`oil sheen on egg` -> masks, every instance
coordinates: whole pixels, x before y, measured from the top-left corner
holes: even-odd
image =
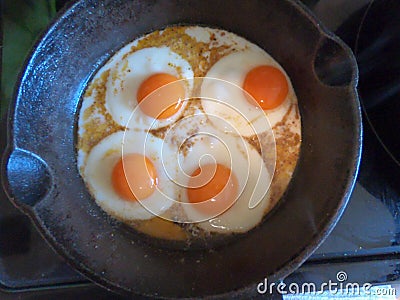
[[[173,204],[174,192],[174,186],[165,174],[160,156],[162,145],[162,140],[142,133],[134,133],[121,131],[108,136],[92,149],[88,156],[85,170],[83,176],[98,205],[109,214],[121,220],[126,221],[149,219],[161,214]],[[121,161],[122,157],[126,158],[121,169],[116,169]],[[163,151],[169,151],[165,147]],[[129,176],[134,176],[130,180]],[[132,192],[133,196],[128,194]]]

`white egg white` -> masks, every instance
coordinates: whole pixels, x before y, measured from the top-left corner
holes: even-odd
[[[168,147],[164,145],[162,140],[146,133],[140,132],[120,131],[113,134],[105,138],[90,151],[82,174],[89,189],[93,195],[97,204],[105,211],[111,215],[123,221],[127,221],[148,219],[161,214],[169,208],[173,204],[174,194],[174,186],[165,173],[163,165],[171,162],[162,162],[160,154],[162,150],[168,152]],[[113,189],[111,176],[114,166],[122,156],[131,153],[135,153],[144,155],[152,162],[156,169],[158,178],[158,184],[156,190],[148,197],[140,201],[128,201],[121,198]]]
[[[137,92],[142,82],[152,75],[159,73],[166,73],[182,79],[186,79],[193,78],[193,72],[189,63],[180,56],[167,47],[152,47],[139,50],[132,53],[127,53],[110,71],[106,86],[105,106],[117,124],[130,128],[146,130],[151,127],[153,129],[165,126],[172,123],[180,117],[186,105],[186,102],[182,105],[180,110],[171,117],[164,119],[155,119],[143,113],[139,107],[137,110],[138,103],[136,98]],[[186,97],[190,97],[190,92],[192,88],[191,81],[184,81],[186,89]]]
[[[239,86],[228,81],[210,77],[205,77],[203,80],[201,90],[201,101],[203,109],[208,116],[218,117],[220,118],[214,118],[212,122],[215,127],[225,132],[247,137],[267,131],[271,131],[272,128],[266,115],[260,107],[252,105],[245,98],[247,93]],[[224,126],[222,126],[221,122],[229,125],[228,127],[235,129],[230,131]]]
[[[181,155],[179,161],[182,169],[177,178],[179,183],[188,185],[189,176],[201,165],[209,163],[217,163],[231,169],[232,174],[236,177],[238,185],[238,192],[236,202],[228,209],[220,214],[215,216],[211,216],[197,209],[196,205],[189,203],[186,187],[181,189],[181,204],[187,216],[186,222],[192,222],[206,231],[211,232],[227,233],[238,232],[245,232],[255,226],[262,220],[265,210],[269,203],[268,191],[272,178],[269,171],[259,153],[243,139],[227,134],[219,134],[218,136],[206,135],[193,136],[193,145],[189,153],[185,156]]]
[[[280,122],[288,110],[292,103],[298,103],[289,78],[283,69],[270,55],[254,44],[248,43],[247,50],[237,51],[225,56],[215,63],[207,73],[201,88],[202,106],[207,114],[219,115],[224,118],[233,122],[242,136],[249,136],[266,130]],[[262,110],[260,107],[250,103],[246,98],[245,94],[247,94],[242,88],[243,83],[248,72],[252,69],[261,65],[270,65],[279,68],[286,77],[289,87],[288,96],[281,105],[274,109],[270,110]],[[266,123],[265,116],[267,117],[270,126],[265,127]],[[207,99],[215,99],[215,101],[210,101]]]

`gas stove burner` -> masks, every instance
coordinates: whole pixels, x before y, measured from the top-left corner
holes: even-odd
[[[399,128],[400,112],[400,2],[396,0],[370,2],[362,16],[361,23],[355,40],[354,49],[359,66],[360,75],[359,90],[364,112],[365,127],[365,137],[363,159],[359,180],[369,191],[381,199],[384,204],[388,206],[395,219],[400,219],[400,208],[399,204],[400,190],[400,137],[395,128]]]
[[[376,134],[379,141],[396,164],[400,167],[400,136],[396,131],[400,117],[400,2],[397,0],[390,0],[386,1],[371,1],[363,15],[355,43],[354,48],[359,66],[360,77],[359,86],[360,95],[365,113],[366,119],[371,126],[372,131]]]
[[[359,66],[359,92],[363,114],[364,136],[362,160],[359,175],[359,182],[372,194],[388,206],[395,218],[399,218],[400,212],[400,206],[396,203],[400,202],[400,136],[396,131],[400,117],[400,0],[369,0],[365,5],[349,14],[337,29],[336,32],[353,50]]]

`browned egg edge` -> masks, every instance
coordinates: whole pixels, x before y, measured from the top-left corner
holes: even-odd
[[[191,66],[195,77],[204,77],[213,64],[226,55],[236,51],[235,46],[219,45],[216,36],[212,34],[208,43],[199,41],[185,33],[187,26],[170,26],[161,31],[157,30],[143,37],[124,57],[143,48],[167,46],[186,60]],[[293,114],[300,123],[300,116],[297,104],[292,104],[282,120],[273,127],[273,131],[276,137],[276,163],[275,171],[269,192],[270,202],[264,213],[265,216],[276,204],[284,193],[290,181],[298,160],[301,141],[301,136],[286,129],[291,125],[289,115]],[[107,69],[95,80],[89,84],[83,98],[90,97],[95,91],[93,104],[79,113],[83,114],[83,125],[84,133],[78,136],[77,149],[87,153],[103,139],[111,134],[126,129],[114,121],[105,106],[106,83],[110,75],[111,70]],[[163,220],[160,216],[148,220],[134,221],[123,220],[119,217],[114,215],[114,217],[126,223],[142,233],[158,238],[172,240],[187,240],[195,228],[191,225],[184,225]],[[196,100],[186,107],[184,115],[190,115],[195,108],[201,108],[201,102]],[[150,131],[153,135],[163,138],[164,134],[168,127]],[[260,152],[260,144],[254,137],[249,137],[248,142]],[[267,144],[269,140],[267,137],[260,142]],[[209,53],[208,59],[201,54],[205,52]],[[210,235],[200,229],[200,234]],[[79,171],[83,174],[83,165]],[[97,116],[100,115],[104,116],[103,120]]]

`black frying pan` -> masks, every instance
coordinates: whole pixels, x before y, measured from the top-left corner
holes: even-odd
[[[271,281],[282,279],[294,270],[313,252],[332,229],[345,207],[352,190],[358,168],[362,134],[359,104],[356,91],[357,67],[351,51],[338,39],[324,29],[305,7],[298,2],[286,0],[216,1],[130,1],[80,1],[73,5],[53,24],[35,47],[22,75],[9,116],[9,144],[3,160],[3,182],[11,200],[32,218],[47,241],[79,271],[94,281],[117,292],[130,295],[137,294],[168,297],[188,297],[212,295],[256,294],[256,284],[266,277]],[[126,233],[119,222],[112,220],[94,203],[78,173],[75,150],[77,115],[81,97],[87,83],[96,70],[118,49],[138,36],[169,25],[182,24],[203,24],[232,31],[259,45],[272,55],[285,69],[291,78],[298,96],[303,128],[303,139],[300,158],[295,175],[279,206],[260,226],[237,241],[213,250],[182,251],[156,246]]]

